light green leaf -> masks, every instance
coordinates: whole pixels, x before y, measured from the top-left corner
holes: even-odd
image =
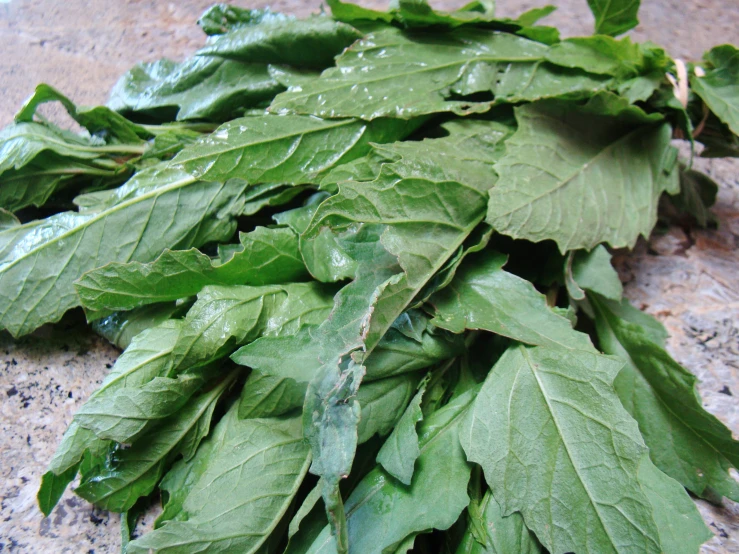
[[[305,399],[306,384],[299,382],[287,377],[282,377],[253,370],[243,388],[239,401],[238,416],[243,419],[248,418],[273,417],[280,416],[302,407]],[[286,357],[285,361],[291,359]]]
[[[633,127],[616,118],[580,112],[570,105],[559,102],[545,105],[527,105],[515,109],[520,129],[506,142],[507,154],[495,167],[500,176],[500,184],[491,190],[487,221],[500,233],[533,241],[554,240],[562,252],[574,249],[591,249],[604,241],[615,247],[633,247],[639,235],[648,236],[656,222],[658,198],[663,191],[677,191],[673,149],[670,145],[671,129],[668,124]]]
[[[498,63],[505,67],[524,62],[535,62],[543,58],[547,49],[544,45],[513,35],[470,28],[460,29],[447,33],[408,33],[390,26],[368,34],[337,59],[337,67],[326,70],[318,80],[291,89],[275,98],[269,110],[278,113],[288,112],[305,113],[330,118],[357,117],[367,120],[383,117],[409,118],[431,113],[451,111],[461,115],[489,110],[490,102],[477,102],[469,100],[451,100],[452,93],[465,95],[490,90],[495,76],[490,66]]]
[[[311,247],[319,237],[352,224],[358,224],[357,237],[363,237],[353,245],[356,267],[355,280],[337,293],[332,314],[314,337],[321,342],[323,365],[309,387],[304,410],[305,431],[313,449],[313,471],[334,486],[334,499],[324,494],[324,500],[334,522],[342,521],[337,482],[350,471],[355,449],[359,408],[354,398],[366,368],[361,364],[400,315],[407,309],[429,280],[440,270],[482,219],[487,191],[493,184],[491,166],[496,157],[495,145],[501,138],[499,127],[471,121],[474,133],[452,133],[447,137],[419,142],[402,153],[397,161],[382,165],[380,173],[374,180],[366,182],[348,181],[339,184],[339,192],[321,203],[301,241],[301,250],[311,273],[315,258]],[[344,537],[339,538],[339,550],[345,547]]]
[[[206,10],[198,20],[197,23],[206,34],[210,36],[223,34],[235,29],[252,26],[267,22],[276,21],[287,21],[293,19],[291,16],[276,12],[272,12],[268,7],[263,9],[245,9],[237,6],[226,4],[215,4]]]
[[[167,466],[180,452],[185,460],[192,458],[200,442],[208,433],[213,412],[220,397],[237,376],[235,371],[216,386],[193,400],[180,411],[166,420],[153,432],[143,437],[129,448],[115,453],[112,457],[112,461],[85,474],[79,486],[74,490],[78,495],[106,510],[120,512],[128,511],[140,497],[151,494]]]
[[[595,18],[595,33],[600,34],[616,36],[630,30],[638,25],[637,15],[640,4],[640,0],[588,0],[588,4]]]
[[[94,404],[115,396],[115,392],[127,387],[132,388],[142,386],[158,375],[166,372],[169,365],[168,357],[180,333],[181,325],[179,321],[168,321],[158,326],[143,332],[134,339],[130,347],[119,357],[114,366],[97,391],[92,394],[88,402]],[[51,511],[69,482],[76,476],[78,467],[86,451],[97,454],[108,449],[110,441],[101,439],[92,431],[81,426],[77,420],[73,419],[66,431],[44,477],[39,496],[40,507],[47,513]]]
[[[484,543],[480,542],[473,532],[471,527],[465,533],[460,544],[456,550],[456,554],[539,554],[541,549],[537,541],[525,525],[523,519],[519,513],[514,513],[506,517],[488,489],[480,501],[473,500],[469,509],[472,511],[472,503],[477,503],[474,509],[481,517]]]
[[[75,415],[75,420],[80,427],[93,430],[99,438],[113,440],[119,443],[131,443],[138,440],[141,434],[155,423],[174,414],[182,408],[203,384],[203,380],[200,376],[182,375],[175,378],[156,376],[150,381],[137,386],[127,386],[119,387],[107,394],[91,397]]]
[[[213,450],[202,473],[196,480],[182,507],[185,516],[180,520],[168,520],[159,528],[130,543],[127,552],[131,554],[158,552],[207,551],[211,553],[254,552],[262,545],[285,514],[307,471],[310,461],[310,452],[302,438],[299,420],[254,419],[240,420],[230,417],[228,433],[222,440],[222,447]]]
[[[81,303],[88,312],[88,319],[96,319],[116,310],[129,310],[146,304],[169,301],[196,295],[206,285],[251,285],[256,286],[304,280],[308,275],[299,253],[297,236],[290,229],[270,229],[259,227],[253,231],[239,235],[241,246],[225,263],[220,263],[194,249],[186,251],[175,251],[165,250],[155,261],[148,263],[133,262],[125,264],[112,263],[84,274],[75,284]]]
[[[520,511],[527,525],[547,549],[556,554],[567,552],[594,553],[635,551],[660,553],[666,551],[652,504],[653,474],[643,468],[651,462],[635,422],[622,407],[611,383],[623,364],[614,359],[590,352],[540,347],[529,348],[519,345],[510,348],[493,367],[477,397],[461,435],[461,441],[469,460],[481,464],[488,482],[505,515]],[[669,542],[680,544],[676,552],[696,552],[705,535],[692,533],[702,520],[694,507],[690,518],[695,524],[676,530],[681,534]],[[688,496],[678,487],[666,491],[672,502],[683,505]]]
[[[32,122],[39,105],[49,102],[60,102],[70,116],[92,134],[104,136],[107,142],[135,144],[142,143],[153,134],[143,127],[133,123],[117,113],[104,106],[92,107],[78,107],[71,100],[56,89],[46,84],[38,84],[35,89],[34,94],[27,100],[15,117],[16,123],[27,122]]]
[[[414,470],[415,463],[420,455],[419,440],[416,430],[416,424],[424,418],[420,405],[425,388],[425,382],[414,397],[392,432],[383,445],[378,454],[377,461],[387,473],[393,476],[405,485],[410,485]]]
[[[577,37],[564,40],[552,46],[547,53],[546,59],[554,64],[565,67],[582,69],[591,73],[609,75],[623,79],[636,76],[645,65],[645,59],[640,45],[632,43],[629,37],[619,40],[603,35],[598,35],[590,37]]]
[[[371,381],[423,369],[463,353],[464,349],[462,336],[448,333],[428,324],[428,318],[424,316],[422,329],[419,337],[411,337],[400,330],[401,320],[408,316],[404,314],[396,320],[364,362],[366,370],[365,381]],[[261,337],[237,350],[230,358],[236,362],[276,377],[287,378],[300,382],[307,382],[314,377],[320,365],[320,344],[313,338],[316,332],[316,326],[304,326],[294,335],[285,336]]]
[[[106,203],[98,205],[99,210],[85,213],[66,212],[0,232],[0,288],[6,292],[0,298],[0,326],[17,336],[30,332],[45,322],[57,322],[65,312],[80,304],[72,283],[87,271],[113,261],[151,261],[166,247],[183,249],[229,238],[235,228],[235,216],[240,211],[239,196],[247,185],[234,179],[224,184],[199,182],[178,170],[156,167],[142,172],[106,198]]]
[[[467,486],[470,476],[470,467],[459,444],[459,434],[461,423],[473,394],[467,394],[431,415],[422,424],[419,432],[420,444],[420,453],[411,485],[406,487],[386,473],[379,465],[363,479],[350,495],[346,503],[346,513],[349,541],[349,553],[378,554],[396,549],[411,535],[434,529],[447,530],[457,519],[468,503]],[[308,551],[312,554],[336,552],[336,544],[327,526]]]
[[[739,135],[739,50],[733,46],[726,44],[713,48],[704,55],[704,59],[708,66],[703,77],[692,75],[690,79],[691,88],[708,106],[713,113],[730,128],[735,135]]]
[[[501,269],[507,260],[505,255],[495,252],[491,252],[473,258],[460,268],[450,285],[429,299],[429,303],[434,309],[434,318],[430,323],[460,334],[464,329],[482,329],[532,345],[555,346],[567,349],[574,348],[585,350],[594,350],[588,336],[574,331],[569,321],[547,307],[545,296],[538,292],[531,283]]]
[[[623,404],[637,421],[653,461],[657,467],[698,496],[708,495],[707,488],[734,499],[739,499],[739,485],[729,473],[729,468],[739,466],[739,442],[733,439],[731,431],[704,409],[696,388],[697,380],[690,372],[675,362],[663,348],[660,341],[653,338],[654,332],[646,330],[632,317],[626,301],[621,305],[593,295],[587,295],[596,312],[596,327],[601,348],[608,353],[619,357],[627,363],[613,384]]]
[[[330,17],[319,15],[304,19],[286,18],[265,18],[257,24],[242,26],[210,40],[208,44],[197,52],[197,56],[214,56],[251,63],[282,64],[308,68],[322,69],[332,65],[335,57],[363,35],[348,24],[333,21]]]
[[[321,174],[336,166],[353,160],[366,154],[370,149],[370,142],[385,142],[400,139],[413,129],[416,124],[391,120],[382,120],[371,124],[354,120],[324,121],[314,117],[295,116],[258,115],[240,118],[220,126],[216,131],[174,158],[173,164],[200,178],[211,180],[224,180],[232,178],[245,179],[251,183],[272,183],[295,184],[318,183]]]
[[[623,287],[616,271],[611,264],[611,255],[604,246],[600,245],[589,252],[583,250],[570,252],[564,270],[566,287],[569,294],[574,300],[583,300],[585,296],[584,289],[592,291],[612,300],[620,301],[623,293]]]

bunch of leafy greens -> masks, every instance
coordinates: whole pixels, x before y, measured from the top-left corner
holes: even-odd
[[[694,377],[667,354],[663,326],[626,302],[608,248],[631,247],[655,227],[658,203],[666,198],[700,224],[710,224],[715,183],[679,163],[671,139],[678,134],[704,144],[704,156],[739,156],[739,53],[732,45],[717,46],[696,65],[671,60],[659,47],[612,37],[635,26],[639,0],[588,0],[597,21],[595,36],[561,40],[556,29],[536,24],[554,8],[533,9],[514,20],[495,18],[491,1],[478,0],[452,13],[435,11],[422,0],[397,0],[387,13],[329,0],[333,14],[300,19],[268,11],[215,5],[198,22],[209,36],[207,45],[185,62],[162,61],[136,66],[114,87],[108,107],[81,108],[50,86],[41,85],[0,139],[0,327],[19,337],[81,305],[94,329],[124,349],[108,377],[74,417],[40,485],[39,505],[48,516],[69,483],[79,475],[78,495],[104,509],[123,513],[125,552],[293,553],[516,552],[695,552],[710,535],[686,491],[704,499],[739,498],[739,486],[728,471],[739,466],[739,446],[727,428],[702,408]],[[58,100],[85,131],[72,134],[36,114],[39,103]],[[160,496],[163,509],[153,531],[130,541],[130,531],[142,509]]]

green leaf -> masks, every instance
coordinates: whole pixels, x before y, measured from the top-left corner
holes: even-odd
[[[491,164],[496,158],[495,144],[502,138],[499,127],[473,121],[469,123],[474,131],[467,133],[458,132],[443,138],[420,142],[400,153],[399,160],[383,165],[377,178],[367,182],[347,181],[339,184],[339,193],[322,202],[301,239],[301,251],[312,273],[314,242],[333,227],[345,228],[350,224],[362,224],[356,235],[363,237],[355,246],[356,278],[336,295],[333,310],[327,322],[319,328],[315,338],[320,341],[323,365],[309,386],[304,411],[305,431],[313,449],[313,472],[326,479],[336,493],[333,499],[324,493],[324,501],[335,523],[341,521],[340,505],[336,500],[338,481],[350,471],[355,449],[359,409],[355,396],[365,370],[361,361],[369,355],[389,328],[408,307],[433,275],[439,271],[481,220],[485,209],[486,193],[493,183]],[[343,548],[343,536],[338,547]]]
[[[272,12],[269,8],[261,9],[246,9],[227,4],[215,4],[206,10],[198,20],[197,23],[207,35],[220,35],[239,28],[253,26],[270,21],[286,21],[292,19],[290,16],[275,12]]]
[[[367,554],[395,551],[409,536],[433,529],[447,530],[457,519],[468,503],[467,487],[470,477],[470,467],[459,444],[459,433],[463,417],[473,395],[467,394],[434,413],[423,422],[419,431],[420,453],[411,485],[405,486],[388,474],[379,466],[369,473],[352,492],[346,502],[346,513],[349,541],[349,552]],[[327,526],[308,550],[311,554],[336,552],[336,543]]]
[[[637,26],[639,22],[637,16],[640,4],[640,0],[588,0],[588,4],[595,18],[595,33],[614,36],[619,35]]]
[[[207,180],[245,179],[251,183],[272,183],[295,184],[318,183],[321,174],[336,166],[353,160],[366,154],[370,149],[370,142],[385,142],[400,139],[413,129],[414,125],[400,121],[384,120],[370,124],[356,120],[326,121],[306,116],[286,116],[260,115],[237,119],[219,127],[216,131],[192,147],[184,150],[171,162],[191,174]]]
[[[138,64],[120,78],[111,91],[108,107],[128,117],[143,117],[160,121],[205,119],[218,122],[227,120],[244,113],[245,109],[257,107],[271,99],[284,88],[272,78],[264,64],[253,64],[219,58],[197,56],[182,62],[174,62],[166,58],[155,62]]]
[[[518,512],[505,517],[500,507],[488,489],[480,501],[473,500],[469,508],[471,513],[473,509],[472,504],[476,503],[474,510],[480,514],[483,536],[479,538],[475,535],[471,527],[466,531],[460,544],[455,554],[506,554],[510,553],[525,554],[537,554],[541,552],[541,548],[535,538],[526,527],[523,519]],[[484,538],[484,542],[480,542],[480,538]]]
[[[272,417],[280,416],[302,407],[305,398],[306,384],[284,377],[253,370],[250,375],[242,390],[239,402],[238,414],[241,419],[249,418]]]
[[[229,354],[237,346],[254,340],[260,336],[275,336],[295,334],[302,325],[315,325],[325,320],[332,304],[332,290],[318,283],[313,282],[304,284],[297,283],[259,287],[237,286],[208,286],[201,291],[196,302],[187,314],[184,327],[173,353],[173,365],[180,371],[193,372]]]
[[[500,176],[500,184],[491,191],[487,221],[500,233],[516,238],[524,238],[535,242],[550,239],[555,241],[562,252],[582,248],[590,250],[603,241],[614,247],[633,247],[639,235],[648,236],[656,222],[658,198],[663,191],[676,191],[673,149],[670,145],[671,129],[668,124],[634,127],[617,118],[578,111],[571,104],[553,103],[545,105],[527,105],[515,109],[519,129],[506,143],[507,155],[494,167]]]
[[[92,323],[92,327],[95,332],[122,350],[127,349],[135,336],[148,329],[160,325],[165,321],[184,314],[189,306],[186,302],[179,304],[173,302],[168,303],[149,305],[126,312],[117,312]]]
[[[158,326],[143,332],[134,339],[130,347],[119,357],[114,366],[99,388],[91,396],[87,403],[103,402],[107,398],[114,397],[116,391],[127,387],[134,388],[145,384],[158,375],[167,371],[169,361],[167,357],[171,352],[180,333],[181,325],[179,321],[168,321]],[[93,431],[82,427],[77,419],[73,419],[66,431],[43,479],[39,497],[39,505],[45,513],[50,512],[58,500],[69,482],[76,476],[79,465],[86,451],[97,453],[107,450],[110,441],[100,439]]]
[[[21,225],[21,224],[17,217],[10,212],[0,207],[0,232],[6,230],[16,227]]]
[[[240,27],[210,40],[208,44],[196,53],[200,56],[214,56],[251,63],[282,64],[308,68],[322,69],[332,65],[335,57],[363,35],[347,24],[334,21],[327,16],[319,15],[305,19],[283,18],[265,18],[258,24]]]
[[[79,465],[77,464],[72,466],[65,471],[58,475],[51,471],[47,471],[42,477],[41,484],[37,496],[37,501],[40,509],[46,518],[49,516],[65,491],[69,483],[74,480],[78,472]]]
[[[119,114],[103,106],[89,108],[76,106],[71,100],[56,89],[46,84],[41,84],[36,87],[33,95],[27,100],[15,117],[15,122],[32,122],[39,105],[49,102],[59,101],[70,116],[92,134],[103,137],[107,142],[138,144],[151,137],[151,133],[144,128],[129,121]]]
[[[690,81],[691,88],[706,104],[715,115],[731,129],[735,135],[739,135],[739,50],[733,46],[726,44],[713,48],[704,55],[704,59],[708,67],[703,77],[691,74]]]
[[[477,256],[461,267],[456,276],[449,286],[430,298],[429,303],[434,309],[434,318],[430,323],[460,334],[464,329],[482,329],[532,345],[553,346],[569,349],[593,350],[592,345],[587,335],[575,332],[567,319],[557,314],[547,306],[545,296],[538,292],[531,283],[502,269],[507,260],[505,255],[492,251],[483,255]]]
[[[715,203],[719,188],[718,184],[709,176],[696,170],[681,168],[680,175],[680,193],[669,198],[671,203],[680,211],[694,217],[697,224],[704,228],[717,221],[716,216],[710,209]]]
[[[265,541],[286,512],[306,473],[310,462],[310,452],[303,441],[298,417],[286,420],[266,419],[239,420],[228,416],[224,420],[229,425],[220,448],[212,450],[202,474],[197,477],[190,493],[184,500],[182,507],[185,516],[180,520],[168,520],[159,528],[131,542],[127,550],[128,554],[182,551],[207,551],[212,553],[255,552]]]
[[[419,440],[416,430],[416,424],[424,418],[420,406],[426,383],[423,383],[392,432],[383,445],[377,456],[377,462],[382,465],[385,471],[397,479],[405,485],[410,485],[414,470],[415,463],[420,455]]]
[[[58,321],[67,310],[80,304],[72,283],[87,271],[113,261],[151,261],[166,247],[185,248],[228,238],[236,228],[234,218],[240,208],[238,199],[247,184],[233,179],[224,184],[199,182],[178,170],[156,167],[138,174],[130,181],[110,194],[107,205],[101,205],[99,210],[85,213],[65,212],[38,222],[32,222],[0,233],[0,286],[6,293],[0,299],[0,326],[17,336],[30,332],[44,323]]]
[[[623,287],[616,271],[611,264],[611,255],[604,246],[600,245],[589,252],[583,250],[570,252],[567,258],[564,272],[566,285],[568,293],[574,300],[585,300],[585,289],[595,292],[611,300],[620,301],[623,293]]]
[[[271,229],[259,227],[253,231],[239,235],[241,246],[224,264],[214,260],[195,249],[184,251],[165,250],[155,261],[148,263],[133,262],[125,264],[113,263],[86,273],[74,284],[81,303],[88,313],[88,319],[96,319],[116,310],[128,310],[151,303],[170,301],[196,295],[206,285],[249,285],[256,286],[304,280],[308,275],[299,253],[297,236],[290,229]]]
[[[361,408],[361,414],[359,423],[357,427],[357,443],[361,444],[367,441],[376,434],[383,437],[389,434],[399,421],[414,393],[419,381],[418,374],[404,374],[397,376],[384,378],[363,384],[357,393],[357,400]]]
[[[621,405],[611,383],[623,364],[614,359],[590,352],[540,347],[529,348],[519,345],[510,348],[493,367],[477,397],[461,435],[461,441],[469,460],[481,464],[488,482],[505,515],[521,511],[527,526],[550,552],[617,552],[635,548],[641,552],[666,552],[652,505],[652,489],[656,486],[654,472],[645,469],[651,462],[636,425]],[[680,534],[669,541],[678,545],[676,552],[696,552],[706,534],[692,532],[702,524],[700,516],[694,506],[688,520],[693,524],[674,530]],[[678,506],[690,502],[683,490],[678,486],[665,489],[665,496]]]
[[[419,314],[421,330],[418,336],[410,336],[401,330],[404,320],[410,319],[408,314],[402,314],[392,325],[369,356],[363,361],[366,369],[365,381],[372,381],[422,369],[464,353],[463,337],[448,333],[428,324],[428,318]],[[320,365],[320,344],[314,339],[317,326],[304,326],[295,335],[283,336],[263,336],[237,350],[230,358],[236,362],[275,377],[286,378],[300,382],[308,382],[314,377]]]
[[[608,353],[619,357],[627,363],[615,381],[616,391],[625,407],[637,421],[653,461],[658,468],[700,497],[709,494],[709,488],[733,499],[739,498],[739,485],[727,470],[739,464],[739,442],[733,439],[731,431],[704,409],[696,388],[697,380],[691,373],[672,359],[657,339],[664,337],[646,330],[631,315],[639,310],[629,309],[625,300],[623,306],[594,295],[587,295],[596,312],[596,327],[601,348]]]
[[[591,73],[609,75],[623,79],[636,76],[645,66],[644,54],[640,45],[632,43],[630,38],[626,37],[620,41],[608,36],[598,35],[599,36],[570,38],[553,45],[547,53],[546,59],[554,64],[565,67],[582,69]]]
[[[142,433],[153,425],[178,412],[203,385],[203,380],[200,376],[183,375],[176,378],[154,376],[150,381],[137,386],[129,386],[119,387],[107,394],[90,398],[75,415],[75,421],[82,427],[93,430],[99,438],[113,440],[119,443],[131,443],[138,440]]]
[[[445,33],[410,33],[388,27],[365,36],[337,59],[336,68],[326,69],[318,80],[291,89],[275,98],[269,110],[278,113],[289,112],[306,113],[328,118],[357,117],[367,120],[383,117],[409,118],[432,113],[450,111],[461,115],[489,110],[490,101],[451,100],[452,93],[464,95],[490,90],[495,77],[494,63],[505,67],[542,60],[547,46],[513,35],[467,28]]]
[[[151,494],[167,466],[177,454],[182,454],[185,460],[192,457],[200,442],[208,433],[213,412],[220,397],[237,376],[235,371],[215,387],[189,402],[183,409],[167,419],[153,432],[144,436],[129,448],[114,452],[110,462],[85,474],[79,486],[74,490],[78,495],[106,510],[120,512],[128,511],[140,497]]]

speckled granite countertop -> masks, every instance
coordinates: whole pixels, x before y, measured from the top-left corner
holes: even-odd
[[[34,500],[44,469],[71,417],[102,380],[119,351],[93,335],[74,316],[17,342],[0,332],[0,461],[0,553],[109,553],[120,549],[119,516],[97,510],[68,491],[49,518],[43,518]],[[38,82],[49,82],[82,104],[101,103],[118,76],[139,60],[152,60],[163,56],[181,58],[202,44],[204,39],[194,22],[211,0],[186,0],[176,3],[147,0],[69,0],[63,4],[52,0],[0,0],[0,127],[9,123],[16,110]],[[618,257],[617,262],[628,295],[636,305],[662,320],[670,333],[669,349],[678,361],[699,375],[704,404],[739,434],[739,160],[723,161],[698,160],[698,166],[722,185],[716,209],[720,222],[719,231],[685,231],[676,227],[639,245],[634,253]],[[702,0],[643,0],[641,24],[633,34],[637,40],[651,40],[667,47],[672,55],[695,59],[713,45],[726,42],[739,43],[739,2]],[[700,508],[716,537],[703,548],[704,553],[739,552],[739,505],[727,500],[721,509],[699,501]],[[561,28],[566,35],[588,34],[592,23],[584,0],[551,0],[561,8],[546,21]],[[270,4],[274,9],[302,15],[319,9],[319,0],[242,1],[238,4],[252,8]],[[499,14],[510,15],[547,2],[499,0]],[[435,6],[450,8],[464,1],[432,1]],[[367,0],[363,4],[380,8],[384,2]],[[142,522],[144,527],[154,519],[151,515]]]

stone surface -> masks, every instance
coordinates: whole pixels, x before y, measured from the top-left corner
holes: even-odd
[[[0,440],[0,552],[109,553],[120,548],[119,516],[98,511],[68,491],[50,517],[43,519],[34,501],[42,473],[73,413],[99,384],[119,352],[85,330],[75,318],[66,318],[62,324],[16,342],[0,333],[0,422],[3,434]],[[69,0],[63,3],[46,0],[0,0],[0,127],[9,123],[16,110],[38,82],[49,82],[82,104],[103,103],[116,78],[137,61],[150,61],[163,56],[182,59],[205,41],[194,22],[210,0],[184,0],[178,3],[136,0]],[[672,227],[639,244],[635,252],[618,256],[617,261],[629,297],[635,304],[663,321],[670,333],[669,351],[702,379],[701,390],[706,407],[739,434],[739,161],[697,160],[696,164],[722,184],[715,212],[721,222],[717,231],[701,231]],[[739,2],[700,0],[644,0],[640,25],[632,34],[636,40],[651,40],[666,47],[672,55],[697,60],[705,50],[718,43],[739,43]],[[739,552],[739,505],[727,501],[720,509],[700,501],[699,506],[716,537],[703,547],[705,553]],[[553,1],[561,8],[544,22],[561,27],[566,35],[588,34],[593,24],[584,0]],[[255,0],[239,4],[248,7],[270,5],[275,9],[302,15],[318,10],[319,0]],[[499,15],[512,15],[545,2],[499,0]],[[464,4],[463,0],[431,2],[447,8]],[[367,1],[363,5],[382,8],[384,2]],[[141,527],[152,524],[153,514],[148,514]]]

